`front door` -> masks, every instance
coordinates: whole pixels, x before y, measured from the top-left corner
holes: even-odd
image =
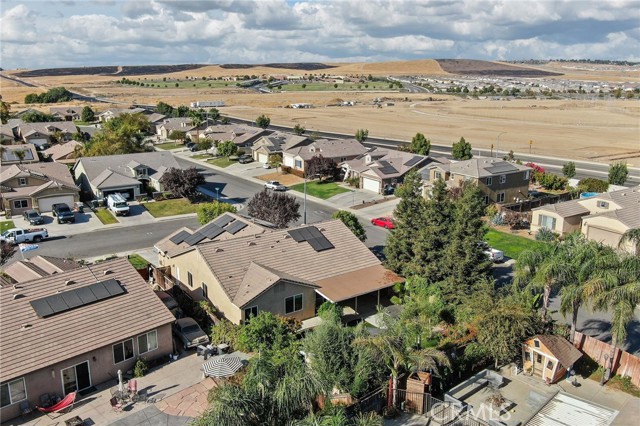
[[[534,353],[534,362],[533,369],[534,375],[538,376],[542,376],[542,374],[544,366],[544,360],[542,355],[537,353]]]
[[[61,371],[63,384],[63,389],[65,395],[71,392],[85,389],[91,386],[90,374],[88,361],[87,361],[65,369]]]

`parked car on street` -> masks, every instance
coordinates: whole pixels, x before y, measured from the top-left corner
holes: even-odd
[[[387,217],[378,217],[380,218],[375,218],[371,220],[371,222],[374,226],[378,226],[383,227],[387,229],[394,229],[394,224],[392,219]]]
[[[210,343],[209,337],[208,337],[193,318],[185,317],[175,321],[172,327],[173,334],[179,339],[182,345],[185,350],[201,345],[206,345]]]
[[[266,189],[270,189],[276,191],[287,191],[287,186],[283,185],[279,183],[281,182],[272,180],[273,181],[268,181],[264,184]]]
[[[48,232],[46,228],[21,229],[22,228],[13,228],[7,230],[1,234],[0,239],[2,241],[7,242],[10,244],[17,244],[25,242],[31,242],[38,243],[44,239],[48,238]]]
[[[40,225],[44,223],[44,218],[37,211],[33,209],[30,209],[23,212],[23,218],[27,221],[32,225]]]
[[[75,216],[73,212],[67,204],[63,203],[57,203],[52,205],[52,212],[54,217],[57,217],[57,221],[59,224],[64,223],[75,223]]]

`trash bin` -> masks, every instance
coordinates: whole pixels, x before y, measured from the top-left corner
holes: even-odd
[[[206,360],[207,349],[206,347],[202,345],[198,345],[197,348],[197,356],[203,356]]]
[[[76,208],[79,213],[83,213],[84,207],[84,203],[80,202],[75,202]]]

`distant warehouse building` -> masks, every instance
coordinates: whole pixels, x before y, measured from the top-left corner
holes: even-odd
[[[224,101],[198,101],[194,102],[191,102],[190,105],[191,108],[206,108],[217,107],[221,107],[225,106],[225,105]]]

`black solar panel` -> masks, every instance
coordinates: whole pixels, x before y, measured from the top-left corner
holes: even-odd
[[[421,161],[423,157],[413,156],[411,159],[404,163],[404,165],[410,167]]]
[[[230,233],[235,235],[238,232],[248,226],[247,225],[246,223],[240,221],[236,221],[225,228],[226,231]]]
[[[307,241],[316,252],[318,252],[333,248],[335,247],[333,245],[326,237],[323,236],[319,237],[313,238]]]
[[[64,301],[69,308],[72,309],[79,306],[83,305],[83,303],[76,291],[67,291],[62,293],[61,294],[61,295],[64,300]]]
[[[301,242],[306,240],[305,239],[301,234],[299,229],[296,229],[288,231],[289,235],[297,242]]]
[[[192,235],[187,231],[183,230],[174,236],[170,238],[171,239],[169,240],[175,244],[179,244]]]
[[[487,171],[494,174],[507,172],[516,171],[519,169],[513,165],[509,163],[505,162],[506,163],[499,163],[485,168]]]
[[[35,300],[30,302],[30,303],[33,309],[35,310],[38,317],[45,317],[53,314],[54,312],[45,299],[39,299]]]
[[[117,280],[113,279],[108,279],[110,280],[103,281],[102,283],[111,296],[113,296],[124,293],[124,290],[120,285]]]
[[[91,291],[90,286],[86,286],[88,287],[84,287],[76,289],[75,292],[78,296],[82,302],[84,304],[88,304],[98,300],[94,293]]]
[[[100,282],[76,289],[70,290],[35,300],[30,302],[37,315],[42,318],[59,313],[68,311],[77,307],[83,306],[121,294],[126,292],[116,279],[110,279],[105,281]]]
[[[206,238],[212,239],[216,237],[224,232],[224,229],[223,229],[218,226],[214,224],[210,224],[206,226],[206,227],[199,231],[197,231],[204,235],[205,235]]]
[[[202,234],[198,232],[196,232],[190,237],[185,240],[185,243],[191,246],[196,244],[206,238],[205,235]]]
[[[101,300],[110,296],[110,294],[102,283],[101,281],[90,286],[91,291],[93,292],[96,297],[97,300]]]
[[[214,224],[220,227],[223,227],[236,219],[226,214],[222,216],[213,221],[213,225]]]
[[[334,246],[322,233],[319,229],[314,226],[310,226],[302,228],[296,229],[287,232],[292,236],[291,237],[298,242],[307,241],[314,250],[318,252],[332,248],[334,248]]]
[[[381,167],[380,169],[381,173],[385,174],[389,174],[398,173],[398,172],[391,164],[386,161],[380,161],[378,162]]]

